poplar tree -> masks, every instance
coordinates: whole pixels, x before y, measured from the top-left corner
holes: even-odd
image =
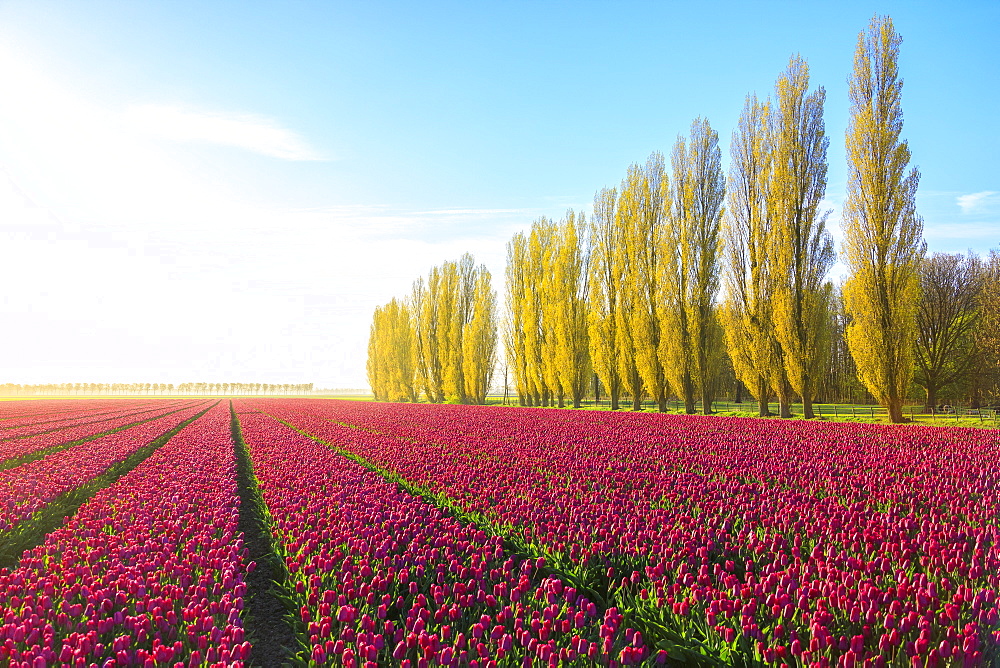
[[[552,287],[547,291],[549,305],[548,312],[554,321],[553,332],[553,357],[556,368],[556,379],[559,385],[559,405],[563,406],[563,396],[571,398],[574,408],[579,408],[587,387],[591,370],[587,329],[587,255],[580,232],[586,229],[586,219],[583,213],[576,214],[571,208],[558,225],[551,266],[546,268],[546,274],[552,277]]]
[[[526,344],[527,336],[526,329],[530,321],[527,299],[528,292],[532,289],[527,271],[528,266],[527,240],[524,234],[519,232],[514,235],[507,245],[506,285],[507,317],[505,333],[505,350],[509,368],[513,373],[519,404],[523,406],[534,406],[532,393],[528,377],[528,356]]]
[[[639,360],[640,350],[644,344],[642,331],[633,330],[635,313],[643,307],[642,287],[630,281],[638,272],[637,268],[639,248],[636,236],[631,228],[635,224],[630,203],[642,196],[637,191],[642,188],[642,169],[634,163],[629,168],[626,178],[622,181],[615,218],[615,224],[619,231],[619,250],[613,255],[614,263],[613,271],[624,287],[619,291],[615,316],[615,321],[618,373],[624,389],[632,398],[632,411],[642,410],[643,386]]]
[[[617,324],[620,305],[619,291],[621,286],[617,269],[620,263],[618,256],[621,252],[621,229],[618,224],[617,209],[618,194],[616,188],[604,188],[595,195],[594,206],[589,228],[590,261],[588,275],[588,310],[587,317],[591,357],[595,372],[608,394],[612,410],[618,410],[621,390],[621,381],[618,369],[618,359],[622,352]]]
[[[373,316],[368,344],[366,368],[370,387],[375,401],[386,401],[386,380],[388,373],[382,342],[383,333],[382,324],[381,307],[376,307]]]
[[[902,83],[898,75],[898,51],[901,40],[890,18],[876,16],[859,36],[850,83],[851,113],[846,143],[849,171],[846,203],[844,209],[844,255],[849,271],[843,290],[846,309],[851,319],[846,336],[861,379],[880,403],[888,408],[890,422],[903,422],[902,406],[913,372],[913,355],[919,294],[918,267],[926,249],[922,220],[915,209],[915,196],[920,176],[916,167],[905,173],[911,156],[906,141],[900,139],[902,124],[901,95]]]
[[[414,313],[416,313],[418,374],[428,400],[433,403],[442,403],[445,398],[445,361],[447,357],[448,313],[445,309],[443,295],[445,291],[441,268],[433,267],[428,274],[427,281],[419,279],[413,284],[413,295]]]
[[[367,366],[370,386],[377,401],[416,401],[415,380],[415,329],[408,305],[394,298],[386,305],[375,309],[369,342]]]
[[[553,325],[548,313],[550,306],[551,277],[546,271],[552,254],[555,237],[555,223],[544,216],[534,221],[528,237],[527,251],[527,273],[530,278],[530,287],[526,296],[526,313],[528,318],[525,329],[528,378],[533,390],[535,406],[550,406],[554,398],[557,383],[555,362],[552,358]]]
[[[463,395],[465,403],[485,404],[496,361],[497,329],[496,294],[492,287],[492,276],[483,264],[471,270],[466,278],[468,282],[464,291],[468,293],[470,304],[463,330],[463,377],[465,385]]]
[[[768,416],[772,379],[776,375],[775,338],[772,313],[774,294],[774,267],[772,222],[769,200],[773,153],[770,120],[770,105],[750,94],[746,101],[731,143],[731,165],[727,190],[725,290],[727,298],[721,310],[728,351],[736,374],[757,400],[759,416]]]
[[[678,136],[671,155],[673,182],[670,191],[670,220],[667,238],[667,261],[663,263],[663,294],[661,319],[668,335],[663,337],[659,351],[672,386],[683,396],[686,413],[695,413],[696,394],[701,399],[703,412],[710,413],[715,377],[720,365],[722,333],[714,304],[720,280],[721,221],[724,210],[725,189],[717,134],[705,119],[698,118],[692,122],[690,140]]]
[[[624,318],[638,372],[646,391],[654,398],[660,411],[666,412],[667,381],[659,352],[663,335],[659,305],[662,291],[660,286],[666,231],[666,203],[668,199],[669,180],[666,174],[662,153],[653,152],[644,166],[632,165],[623,184],[618,207],[620,219],[622,247],[625,260],[622,279],[631,292],[630,307]]]
[[[436,385],[433,380],[435,376],[440,377],[439,366],[435,375],[435,361],[432,356],[433,352],[429,339],[436,323],[436,318],[433,313],[428,313],[427,292],[425,280],[421,277],[414,281],[411,292],[410,303],[414,326],[415,362],[415,382],[418,388],[418,393],[422,391],[427,400],[433,403],[440,402],[435,393]]]
[[[464,378],[462,366],[462,340],[464,315],[462,287],[463,283],[459,263],[454,261],[446,261],[440,266],[439,273],[438,309],[443,327],[439,330],[439,341],[442,364],[442,387],[445,400],[449,402],[465,403],[464,390]]]
[[[826,136],[823,115],[825,91],[822,87],[807,95],[809,80],[808,64],[797,55],[790,59],[787,70],[778,78],[775,89],[776,102],[773,112],[773,160],[771,196],[774,230],[772,251],[776,270],[774,322],[776,334],[782,348],[785,373],[792,387],[801,398],[804,418],[815,418],[812,402],[828,341],[826,334],[833,286],[824,280],[835,259],[833,241],[824,224],[830,212],[818,210],[825,193],[827,165],[826,156],[829,140]]]

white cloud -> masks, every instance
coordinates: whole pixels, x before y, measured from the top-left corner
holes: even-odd
[[[211,143],[235,147],[270,157],[293,161],[315,161],[325,159],[307,144],[298,134],[266,118],[250,114],[213,112],[153,104],[131,105],[122,116],[128,126],[142,133],[175,141]]]
[[[993,196],[999,194],[995,191],[983,191],[981,192],[958,196],[956,200],[957,205],[961,208],[963,214],[967,214],[982,210]]]

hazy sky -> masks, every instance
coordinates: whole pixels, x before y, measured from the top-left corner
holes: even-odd
[[[374,306],[407,293],[414,278],[468,250],[488,266],[501,289],[506,240],[541,214],[559,218],[568,207],[588,210],[596,189],[620,182],[628,166],[656,150],[668,153],[675,137],[701,114],[719,131],[727,158],[729,137],[748,91],[766,97],[793,52],[809,60],[813,85],[826,87],[831,224],[837,239],[845,175],[843,137],[847,122],[847,83],[857,36],[874,13],[889,13],[902,37],[904,133],[923,176],[918,201],[931,251],[983,251],[1000,246],[1000,133],[997,128],[1000,2],[452,2],[63,2],[2,0],[0,4],[0,206],[3,345],[0,349],[0,382],[220,381],[313,382],[322,387],[364,387],[367,330]]]

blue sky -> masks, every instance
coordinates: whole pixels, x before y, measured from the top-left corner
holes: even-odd
[[[371,310],[405,291],[431,266],[470,250],[502,280],[505,241],[540,215],[559,217],[567,207],[588,209],[595,190],[619,182],[629,164],[670,146],[696,116],[706,116],[721,135],[724,151],[747,92],[767,95],[793,52],[809,60],[813,85],[826,87],[831,227],[837,237],[845,174],[843,136],[847,121],[847,83],[857,36],[874,13],[890,14],[902,36],[904,132],[922,176],[918,205],[931,251],[983,251],[1000,246],[1000,180],[996,85],[1000,60],[994,30],[1000,22],[1000,4],[993,2],[553,3],[90,2],[0,1],[0,216],[5,294],[0,315],[8,324],[0,382],[113,381],[208,381],[313,382],[329,388],[364,385],[364,349]]]

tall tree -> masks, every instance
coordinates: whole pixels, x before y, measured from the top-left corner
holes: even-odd
[[[528,354],[526,344],[527,335],[526,330],[532,320],[528,308],[527,295],[532,288],[528,271],[527,239],[524,234],[519,232],[514,235],[507,245],[506,284],[507,316],[504,338],[508,367],[511,370],[520,405],[533,406],[532,390],[528,376]]]
[[[969,383],[972,366],[978,359],[975,335],[980,320],[985,273],[981,261],[973,254],[968,255],[935,253],[920,263],[921,297],[917,314],[916,369],[914,379],[925,391],[925,410],[929,412],[937,405],[939,394],[943,389]]]
[[[915,167],[905,174],[910,158],[908,144],[900,138],[903,120],[901,106],[902,81],[898,75],[898,53],[901,40],[890,18],[876,16],[859,36],[850,83],[851,113],[846,144],[849,167],[847,197],[844,209],[844,255],[850,272],[843,287],[846,308],[851,320],[846,336],[862,380],[879,402],[888,408],[890,422],[903,422],[902,407],[913,372],[913,351],[916,334],[916,312],[919,301],[919,263],[926,250],[922,220],[916,212],[915,197],[920,175]]]
[[[577,213],[570,209],[558,226],[556,243],[552,256],[552,265],[546,272],[552,279],[552,287],[548,291],[551,313],[555,323],[553,329],[553,356],[556,366],[556,379],[559,385],[559,397],[561,406],[564,395],[572,400],[574,408],[578,408],[587,389],[591,370],[586,316],[587,312],[587,253],[583,246],[583,236],[579,233],[586,228],[586,219],[583,213]]]
[[[694,414],[696,395],[701,399],[703,412],[710,413],[715,374],[719,368],[722,333],[715,304],[720,282],[721,222],[724,211],[725,188],[717,134],[705,119],[699,118],[692,121],[690,139],[678,137],[671,156],[673,182],[670,191],[670,223],[668,227],[666,261],[662,264],[663,278],[662,321],[667,335],[663,337],[659,351],[672,386],[683,396],[686,412]]]
[[[466,403],[464,393],[465,388],[462,361],[462,338],[467,309],[467,296],[464,290],[464,262],[446,261],[439,268],[439,278],[438,307],[442,322],[439,339],[441,352],[443,391],[447,402]]]
[[[368,345],[366,367],[369,383],[375,401],[386,401],[386,383],[388,372],[383,341],[385,335],[382,314],[382,307],[380,306],[374,310]]]
[[[807,95],[809,80],[808,64],[795,55],[776,83],[773,125],[773,164],[771,197],[774,225],[773,255],[776,267],[774,325],[783,353],[784,366],[789,382],[802,400],[804,418],[814,418],[812,401],[828,342],[828,323],[832,285],[824,280],[835,259],[833,240],[824,225],[830,211],[820,212],[819,207],[825,194],[827,166],[826,154],[829,140],[826,136],[823,115],[825,91],[822,87]]]
[[[618,359],[620,355],[620,335],[617,328],[617,316],[620,306],[619,291],[621,287],[618,271],[619,262],[618,257],[621,252],[621,230],[618,225],[617,208],[618,195],[616,188],[604,188],[595,195],[593,212],[590,223],[590,256],[588,286],[588,326],[591,358],[597,375],[608,393],[612,410],[618,410],[621,390],[621,380],[618,369]]]
[[[444,386],[444,375],[445,345],[443,340],[447,333],[447,318],[442,311],[441,294],[443,290],[441,272],[437,266],[430,270],[426,283],[421,277],[413,284],[412,299],[417,331],[417,357],[418,375],[428,401],[435,403],[442,403],[445,397]]]
[[[640,244],[631,228],[634,224],[632,208],[628,203],[642,196],[635,193],[642,188],[642,169],[638,164],[632,164],[621,184],[615,216],[615,224],[618,229],[619,247],[614,255],[614,272],[621,283],[615,313],[615,329],[618,339],[616,344],[618,371],[624,390],[632,399],[632,410],[641,411],[644,391],[639,359],[644,342],[643,332],[633,329],[635,314],[643,308],[642,286],[629,280],[638,273],[636,267]]]
[[[393,299],[387,304],[375,309],[369,342],[367,366],[370,386],[377,401],[415,401],[415,331],[409,307],[406,303]],[[228,393],[228,384],[216,384],[217,388]]]
[[[525,330],[528,377],[533,389],[534,406],[548,406],[552,404],[558,391],[557,384],[556,364],[551,354],[554,329],[551,313],[551,296],[552,280],[546,269],[550,264],[556,237],[556,222],[543,216],[533,222],[527,241],[528,273],[531,286],[526,295],[528,321]]]
[[[621,280],[630,292],[630,307],[624,318],[638,372],[645,389],[657,403],[659,411],[665,412],[668,386],[663,365],[659,355],[663,335],[660,310],[662,270],[665,242],[669,183],[662,154],[654,151],[643,166],[632,165],[622,186],[618,207],[621,224],[621,241],[625,261]]]
[[[724,327],[728,351],[735,373],[758,401],[758,415],[769,415],[768,403],[776,364],[780,364],[774,354],[776,343],[772,314],[774,294],[774,259],[771,249],[773,235],[769,197],[772,166],[772,143],[769,104],[749,95],[746,101],[731,143],[731,164],[727,190],[725,290],[727,297],[720,312]]]
[[[473,270],[468,276],[470,305],[463,331],[463,357],[464,399],[467,403],[485,404],[496,363],[497,327],[496,294],[492,287],[492,276],[485,266],[481,265]]]

